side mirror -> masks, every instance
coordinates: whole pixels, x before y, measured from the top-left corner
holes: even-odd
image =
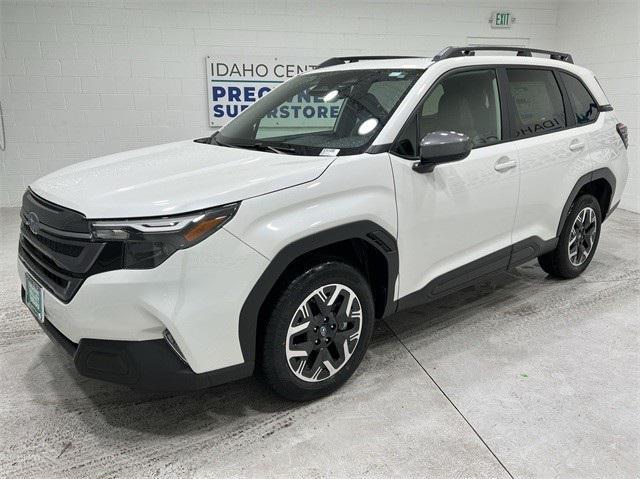
[[[420,142],[420,161],[413,163],[413,170],[419,173],[431,172],[437,164],[462,160],[470,154],[473,145],[471,139],[465,134],[451,131],[447,132],[443,131],[437,131],[426,134]]]

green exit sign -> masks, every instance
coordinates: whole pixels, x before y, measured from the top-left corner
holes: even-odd
[[[492,28],[510,28],[513,21],[513,18],[510,12],[498,11],[496,12],[492,12],[492,16],[491,23]]]

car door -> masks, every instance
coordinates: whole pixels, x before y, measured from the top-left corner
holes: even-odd
[[[391,160],[395,183],[398,215],[398,240],[400,269],[398,295],[403,308],[444,294],[491,271],[505,269],[508,263],[519,185],[517,156],[512,145],[505,141],[507,125],[502,122],[507,110],[501,99],[498,79],[501,71],[486,67],[451,72],[440,79],[429,91],[398,137],[391,151]],[[418,141],[428,132],[453,131],[466,134],[472,139],[474,146],[469,156],[463,160],[438,165],[430,173],[418,173],[411,168],[418,159]]]
[[[576,128],[576,119],[563,84],[554,70],[542,68],[528,68],[519,66],[507,68],[508,89],[512,99],[513,144],[517,148],[521,174],[521,182],[517,218],[514,226],[513,239],[515,243],[534,238],[547,241],[556,237],[561,214],[570,193],[579,177],[590,170],[587,135],[589,131],[583,128]]]

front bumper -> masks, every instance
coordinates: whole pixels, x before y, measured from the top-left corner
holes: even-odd
[[[62,334],[47,318],[43,323],[38,322],[51,340],[57,343],[72,356],[75,366],[79,373],[87,377],[149,390],[168,391],[186,391],[202,389],[225,383],[246,377],[252,373],[252,367],[245,363],[205,373],[195,374],[190,367],[177,357],[164,339],[140,341],[121,341],[113,340],[81,339],[77,345]]]
[[[239,334],[239,317],[242,306],[251,289],[268,264],[267,260],[222,228],[206,240],[190,248],[177,252],[156,268],[147,270],[117,270],[92,275],[85,280],[71,301],[64,303],[45,288],[44,297],[45,329],[73,355],[76,367],[84,376],[151,389],[184,390],[206,387],[250,375],[254,365],[243,357]],[[185,359],[186,365],[164,339],[164,330],[169,331]],[[18,270],[23,286],[28,268],[19,259]]]

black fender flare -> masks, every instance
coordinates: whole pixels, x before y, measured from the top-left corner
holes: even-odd
[[[615,193],[616,183],[616,178],[612,171],[608,168],[604,167],[588,173],[580,177],[571,191],[562,211],[559,221],[556,236],[560,236],[564,223],[570,212],[573,203],[582,187],[591,182],[600,179],[604,179],[611,186],[611,198],[612,200]],[[602,217],[607,218],[607,211],[602,211]]]
[[[289,265],[295,260],[305,254],[322,247],[345,240],[356,239],[364,240],[381,252],[387,261],[388,275],[387,295],[384,316],[395,312],[396,304],[394,300],[395,284],[398,275],[399,267],[398,251],[396,239],[384,228],[372,221],[364,220],[342,225],[318,232],[290,243],[277,253],[255,284],[246,299],[241,309],[239,317],[239,340],[245,364],[253,366],[255,362],[256,352],[256,339],[260,309],[273,287]]]

